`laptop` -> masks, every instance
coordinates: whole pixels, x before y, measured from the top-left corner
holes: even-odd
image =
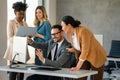
[[[33,67],[29,70],[44,70],[53,71],[60,70],[62,69],[58,67],[46,66],[36,66],[38,67]]]
[[[16,36],[24,37],[29,36],[34,36],[36,32],[36,27],[32,27],[20,26],[18,29],[17,34],[16,32]]]

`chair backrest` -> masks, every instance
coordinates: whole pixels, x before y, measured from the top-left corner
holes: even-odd
[[[112,56],[116,57],[120,57],[120,41],[116,40],[112,40],[111,48],[110,53],[109,55]]]
[[[110,56],[116,57],[120,57],[120,40],[112,40],[111,49],[109,55]],[[116,64],[112,61],[109,61],[109,64],[107,65],[110,65],[114,67],[115,65]],[[119,68],[120,66],[120,62],[117,62],[118,66]]]

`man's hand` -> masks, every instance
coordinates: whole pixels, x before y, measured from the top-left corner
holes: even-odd
[[[27,42],[28,44],[32,44],[33,42],[33,40],[31,38],[33,37],[29,36],[27,38]]]
[[[36,52],[36,54],[43,63],[45,62],[45,58],[43,56],[42,50],[41,49],[37,49]]]

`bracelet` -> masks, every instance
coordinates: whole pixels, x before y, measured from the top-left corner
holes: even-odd
[[[86,61],[84,60],[79,58],[80,61]]]

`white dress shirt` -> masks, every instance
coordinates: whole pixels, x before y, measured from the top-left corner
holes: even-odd
[[[54,56],[56,47],[55,45],[54,48],[51,50],[52,60],[54,60]],[[63,41],[57,42],[58,46],[57,50],[58,50],[64,40],[65,39],[61,40]]]

